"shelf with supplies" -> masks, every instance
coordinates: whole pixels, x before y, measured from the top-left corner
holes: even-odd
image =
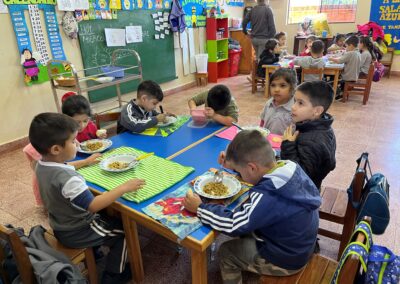
[[[63,60],[50,60],[47,64],[48,73],[55,102],[58,112],[61,112],[61,107],[60,100],[58,96],[57,90],[68,91],[73,91],[80,95],[85,92],[97,90],[115,85],[119,107],[122,107],[122,103],[123,103],[121,95],[120,84],[126,83],[132,81],[137,80],[141,82],[143,78],[142,71],[142,66],[140,58],[137,52],[132,49],[118,49],[113,52],[110,64],[98,66],[77,70],[71,62]],[[56,64],[62,64],[67,71],[63,73],[58,73],[54,72]],[[124,59],[122,64],[120,59]]]
[[[206,19],[206,36],[207,42],[208,64],[208,74],[209,82],[217,82],[218,78],[223,78],[228,77],[229,73],[228,56],[228,44],[229,46],[228,37],[228,18],[226,17],[222,18],[218,17],[212,17]]]

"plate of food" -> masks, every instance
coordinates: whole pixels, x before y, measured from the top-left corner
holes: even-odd
[[[108,157],[102,160],[99,164],[100,168],[106,171],[113,172],[121,172],[134,168],[139,162],[136,155],[132,154],[116,154]]]
[[[104,151],[109,148],[112,144],[112,141],[108,139],[92,139],[83,142],[79,144],[78,151],[82,153],[91,154],[100,152]]]
[[[157,127],[165,127],[173,124],[177,121],[177,117],[171,116],[167,116],[165,122],[159,122],[157,125]]]
[[[263,136],[267,137],[270,133],[271,132],[267,129],[259,126],[242,126],[244,127],[240,127],[244,130],[256,130],[262,133],[263,135]]]
[[[194,189],[196,193],[204,197],[212,199],[225,199],[233,196],[238,193],[241,189],[241,185],[239,181],[235,178],[231,176],[224,175],[221,183],[214,183],[214,174],[207,174],[209,175],[204,175],[197,178],[194,184]]]

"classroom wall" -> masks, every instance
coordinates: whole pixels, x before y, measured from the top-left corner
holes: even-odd
[[[0,99],[1,110],[0,115],[0,145],[20,139],[27,136],[30,122],[35,115],[41,112],[54,112],[56,109],[51,89],[49,83],[27,87],[23,81],[22,68],[20,64],[20,57],[18,53],[15,35],[12,26],[9,14],[0,14],[1,37],[0,52],[0,88],[1,92]],[[180,49],[175,49],[175,60],[177,79],[163,84],[161,86],[163,90],[173,89],[194,82],[194,75],[183,76],[182,54]],[[61,32],[65,53],[68,60],[74,64],[77,69],[82,69],[82,60],[78,41],[67,39],[62,31]],[[117,106],[113,99],[94,104],[95,111],[99,111],[108,109],[112,106]],[[242,17],[243,8],[233,7],[226,7],[226,12],[233,17]],[[198,29],[194,29],[196,50],[199,48],[199,37],[205,37],[205,33]],[[124,95],[125,101],[135,95],[135,93]],[[27,24],[30,25],[28,13],[26,14]],[[60,12],[58,15],[58,21],[62,20]],[[32,36],[31,40],[33,44]]]

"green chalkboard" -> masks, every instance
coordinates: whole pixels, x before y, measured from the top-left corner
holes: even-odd
[[[163,39],[155,40],[155,34],[160,32],[155,31],[155,26],[152,14],[162,10],[135,10],[133,11],[118,11],[118,19],[110,20],[99,20],[81,21],[79,24],[79,39],[84,68],[93,68],[85,72],[86,76],[100,73],[99,69],[94,67],[111,63],[112,52],[117,49],[133,49],[139,54],[142,64],[143,80],[153,80],[159,83],[170,81],[176,78],[173,37],[172,32]],[[127,44],[125,47],[107,47],[105,37],[104,28],[119,28],[123,29],[127,26],[142,26],[143,42]],[[89,98],[90,102],[96,102],[117,96],[115,86],[112,86],[89,92]],[[139,82],[135,80],[120,85],[122,94],[128,93],[136,90]],[[135,63],[134,57],[120,59],[121,64],[126,60]],[[88,84],[98,84],[93,82],[88,82]],[[129,73],[136,73],[131,71]]]

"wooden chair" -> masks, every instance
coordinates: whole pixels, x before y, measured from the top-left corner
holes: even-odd
[[[357,211],[348,200],[348,195],[346,191],[330,187],[326,187],[321,189],[322,204],[319,210],[319,218],[325,220],[343,225],[342,232],[339,233],[321,228],[318,231],[319,234],[340,241],[338,256],[338,260],[350,239],[353,230],[356,224]],[[360,201],[365,182],[366,173],[368,162],[368,154],[362,154],[359,165],[358,165],[352,181],[353,195],[352,199],[356,202]]]
[[[302,68],[301,79],[301,83],[305,81],[304,80],[305,75],[317,75],[319,76],[319,80],[322,80],[324,72],[324,69],[322,68]]]
[[[359,79],[358,81],[354,82],[345,82],[344,90],[343,95],[342,102],[346,102],[347,101],[350,94],[362,95],[363,97],[363,105],[366,105],[367,101],[368,101],[372,83],[372,80],[374,72],[374,66],[375,65],[371,64],[366,79]]]
[[[314,254],[304,269],[296,274],[289,276],[278,277],[274,276],[261,276],[260,283],[287,284],[318,284],[322,283],[326,284],[330,284],[336,269],[338,262],[329,258],[322,256],[318,254]],[[337,283],[344,284],[353,284],[360,271],[361,262],[357,256],[354,255],[347,258],[341,269]],[[356,241],[366,244],[366,239],[363,233],[357,233],[356,237]],[[366,217],[364,220],[370,223],[372,218]]]
[[[119,118],[121,114],[120,112],[107,112],[105,113],[96,113],[95,116],[95,120],[97,128],[100,129],[101,127],[101,123],[104,122],[117,121]]]
[[[265,87],[265,79],[261,77],[257,76],[257,71],[258,63],[257,59],[254,59],[253,61],[252,68],[251,81],[252,87],[252,91],[253,95],[257,90],[258,85],[259,86],[261,87]]]
[[[385,67],[389,68],[388,69],[387,73],[388,77],[389,78],[390,78],[391,68],[393,62],[394,54],[394,48],[387,48],[387,53],[383,55],[383,59],[382,57],[381,62]]]
[[[27,250],[23,243],[15,231],[0,224],[0,238],[6,241],[9,245],[14,257],[19,274],[23,283],[26,284],[37,283]],[[86,267],[82,275],[86,275],[90,283],[94,284],[98,283],[97,278],[96,264],[92,248],[80,249],[74,249],[68,248],[59,243],[55,237],[50,233],[46,231],[45,238],[51,247],[65,254],[75,266],[83,261],[84,261]],[[10,283],[10,280],[5,270],[0,270],[5,284]],[[0,248],[0,263],[2,263],[6,256],[4,251]]]

